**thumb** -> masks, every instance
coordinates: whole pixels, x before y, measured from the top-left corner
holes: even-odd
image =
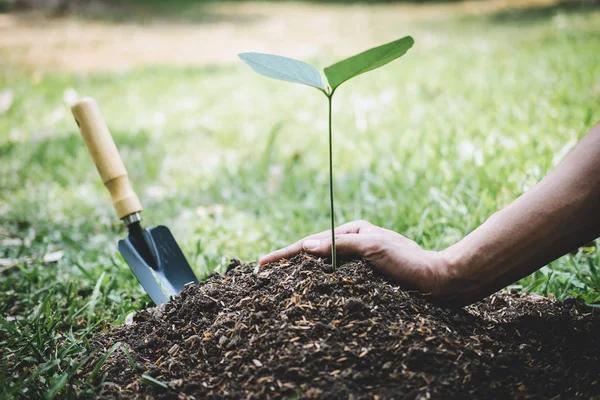
[[[366,254],[373,246],[374,239],[366,235],[352,234],[335,235],[335,237],[337,254],[341,256],[366,256]],[[327,238],[313,239],[306,239],[302,244],[303,250],[311,254],[322,257],[330,256],[331,252],[332,242],[331,237]]]

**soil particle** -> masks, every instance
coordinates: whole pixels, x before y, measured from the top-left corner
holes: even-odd
[[[118,340],[128,349],[135,363],[135,369],[123,350],[116,351],[102,367],[107,376],[101,396],[116,398],[208,399],[213,398],[247,399],[252,398],[332,398],[363,399],[419,398],[600,398],[600,315],[577,299],[562,304],[537,295],[497,294],[477,304],[458,310],[444,309],[429,302],[425,296],[407,291],[377,275],[363,261],[350,261],[331,273],[321,260],[302,254],[290,260],[266,266],[257,271],[253,265],[233,262],[224,276],[212,275],[207,281],[186,288],[183,293],[159,310],[149,309],[136,313],[133,325],[117,327],[97,338],[94,343],[105,350]],[[141,374],[149,375],[165,385],[151,384]]]

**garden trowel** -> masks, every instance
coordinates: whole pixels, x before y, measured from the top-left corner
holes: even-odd
[[[120,252],[142,286],[157,306],[169,301],[170,296],[179,294],[187,283],[198,283],[198,280],[167,226],[160,226],[147,230],[141,226],[141,219],[142,206],[129,181],[127,173],[112,137],[105,123],[95,100],[85,97],[72,105],[72,112],[99,173],[112,198],[113,205],[119,218],[125,223],[129,231],[128,237],[119,241],[118,246]]]

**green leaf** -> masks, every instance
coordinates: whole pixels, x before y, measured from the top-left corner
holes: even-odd
[[[10,334],[15,335],[21,335],[21,332],[14,325],[9,322],[2,316],[0,316],[0,327],[2,327],[10,333]]]
[[[134,360],[127,347],[128,346],[123,346],[123,348],[122,348],[129,363],[131,367],[134,372],[137,371],[138,368]]]
[[[383,66],[405,54],[413,45],[414,41],[412,37],[408,36],[401,39],[368,50],[357,55],[351,57],[325,68],[324,72],[331,86],[332,91],[348,80],[356,76]]]
[[[95,307],[98,299],[100,295],[100,288],[105,275],[105,271],[104,273],[103,271],[96,283],[90,300],[88,303],[89,307],[88,308],[88,323],[90,323],[94,315]]]
[[[102,367],[107,360],[122,344],[121,342],[117,342],[100,358],[90,375],[88,377],[86,381],[91,382],[100,371]]]
[[[141,381],[145,384],[156,387],[166,389],[168,389],[168,385],[165,383],[152,377],[152,376],[144,374],[142,374],[141,379]]]
[[[53,380],[51,384],[52,385],[46,392],[44,396],[46,399],[50,400],[52,399],[63,389],[67,382],[69,378],[69,374],[65,373],[54,379]]]
[[[258,53],[243,53],[237,55],[257,73],[275,79],[312,86],[324,92],[326,90],[320,73],[316,68],[304,62],[281,56]]]

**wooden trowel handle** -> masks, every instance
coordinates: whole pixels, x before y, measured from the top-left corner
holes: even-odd
[[[129,215],[142,211],[142,206],[129,181],[127,172],[111,135],[106,125],[95,100],[91,98],[83,98],[76,102],[71,109],[86,144],[104,184],[111,194],[113,205],[119,218],[123,219]]]

